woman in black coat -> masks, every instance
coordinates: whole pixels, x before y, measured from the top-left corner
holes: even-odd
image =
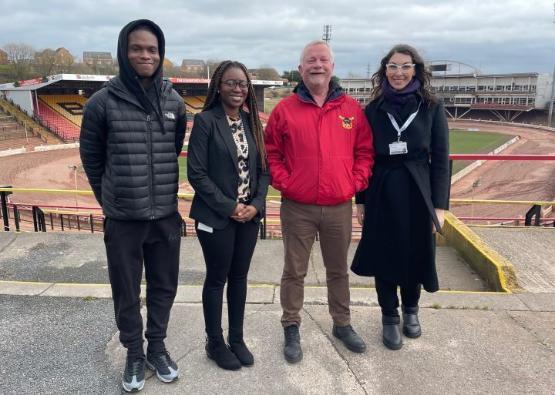
[[[195,192],[189,216],[194,219],[197,235],[203,251],[206,267],[206,276],[203,288],[203,308],[207,338],[206,351],[209,358],[214,360],[221,368],[233,370],[252,365],[254,360],[243,339],[243,325],[247,288],[247,275],[257,239],[258,231],[269,183],[265,154],[263,131],[259,118],[254,90],[244,65],[238,62],[224,61],[216,69],[210,83],[206,102],[203,111],[196,115],[188,147],[188,179]],[[221,327],[223,290],[226,281],[229,325],[228,347],[224,340]],[[242,110],[245,105],[249,112]]]
[[[354,273],[364,276],[374,276],[379,303],[382,311],[383,341],[388,348],[398,350],[402,345],[397,288],[400,287],[403,317],[403,334],[414,339],[422,334],[417,315],[421,286],[428,292],[436,292],[439,288],[435,264],[435,230],[441,230],[449,199],[448,127],[442,104],[430,93],[430,73],[425,70],[424,62],[415,49],[407,45],[397,45],[382,59],[380,68],[373,76],[373,99],[365,109],[365,113],[372,128],[376,155],[372,178],[368,188],[356,196],[358,221],[363,225],[362,237],[357,249],[351,268]]]

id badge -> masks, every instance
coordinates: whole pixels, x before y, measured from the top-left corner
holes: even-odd
[[[403,141],[402,141],[398,141],[390,144],[389,145],[390,156],[391,155],[408,154],[407,143]]]
[[[204,231],[209,233],[213,233],[213,228],[209,226],[204,224],[204,223],[199,222],[197,226],[197,230],[199,230]]]

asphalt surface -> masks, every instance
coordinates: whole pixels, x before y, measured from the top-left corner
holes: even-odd
[[[0,394],[58,394],[67,393],[102,394],[119,392],[120,373],[114,370],[107,360],[106,345],[116,331],[112,302],[108,299],[89,300],[85,299],[0,295]]]
[[[73,283],[83,283],[104,284],[109,283],[105,251],[102,234],[70,233],[7,233],[0,233],[0,280],[37,281]],[[486,286],[476,273],[472,270],[452,247],[438,247],[437,256],[437,265],[441,289],[449,290],[486,291]],[[249,273],[249,284],[279,284],[283,265],[283,242],[279,240],[259,240],[257,244]],[[193,237],[182,238],[179,283],[185,285],[202,285],[206,273],[201,249],[197,239]],[[306,285],[325,286],[326,282],[325,271],[318,242],[316,242],[312,251],[308,273],[305,281]],[[351,285],[364,287],[373,286],[373,279],[358,276],[351,273],[350,278]],[[352,243],[349,253],[349,263],[354,255],[356,244]]]
[[[331,333],[324,276],[317,247],[313,252],[302,318],[301,335],[304,357],[300,364],[290,365],[282,357],[283,333],[280,323],[279,276],[283,259],[281,241],[264,241],[259,243],[251,271],[245,321],[245,338],[255,357],[255,366],[234,372],[223,371],[207,358],[204,349],[204,326],[201,297],[202,259],[195,239],[184,239],[180,285],[172,313],[166,346],[180,367],[180,380],[171,384],[163,384],[148,371],[144,394],[179,394],[419,394],[518,393],[551,394],[555,385],[555,292],[531,292],[507,294],[484,291],[483,285],[454,251],[442,248],[438,254],[438,267],[444,290],[432,294],[422,293],[420,315],[423,334],[419,339],[405,339],[400,351],[389,351],[381,344],[381,316],[375,291],[367,279],[351,278],[351,323],[368,345],[364,354],[351,353]],[[102,237],[92,235],[0,233],[0,394],[117,394],[121,393],[120,381],[125,359],[125,350],[119,343],[107,281]],[[226,313],[224,305],[224,334],[227,328]]]

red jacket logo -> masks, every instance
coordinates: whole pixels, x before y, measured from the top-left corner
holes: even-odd
[[[342,122],[342,127],[349,130],[353,128],[353,125],[354,117],[344,117],[340,115],[339,116],[339,117]]]

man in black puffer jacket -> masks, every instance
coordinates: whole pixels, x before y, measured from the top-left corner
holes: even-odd
[[[122,382],[125,391],[137,391],[143,388],[145,359],[143,347],[143,328],[140,310],[140,286],[144,262],[147,287],[146,302],[148,313],[145,336],[148,342],[145,365],[156,371],[158,378],[167,383],[178,378],[178,368],[167,352],[164,343],[170,312],[176,293],[179,268],[180,234],[182,220],[177,209],[178,173],[178,158],[183,146],[186,120],[183,100],[168,82],[162,80],[165,41],[161,29],[150,20],[137,20],[126,25],[119,34],[118,49],[119,75],[111,80],[88,100],[84,110],[80,141],[80,151],[82,163],[96,198],[102,207],[105,217],[104,237],[117,326],[120,331],[120,340],[127,349],[127,361]]]

